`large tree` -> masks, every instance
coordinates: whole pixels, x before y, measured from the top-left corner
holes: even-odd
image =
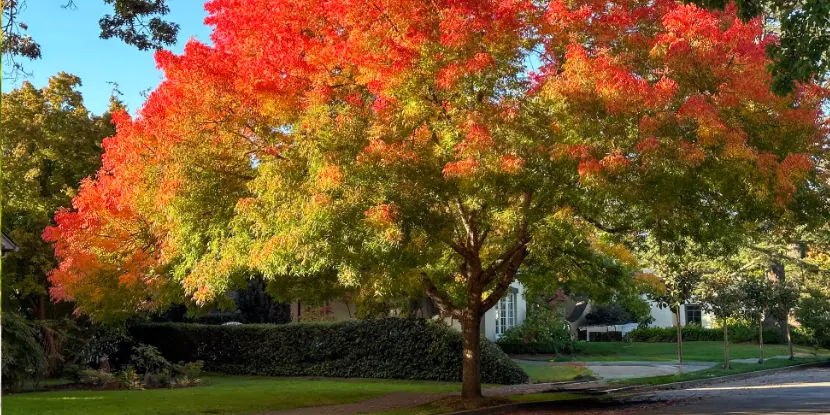
[[[464,337],[463,397],[480,397],[479,364],[480,320],[517,278],[541,291],[571,283],[590,290],[591,286],[624,283],[636,261],[614,236],[645,232],[662,240],[720,238],[719,223],[737,224],[787,210],[813,174],[813,156],[827,141],[820,122],[823,89],[809,83],[783,98],[768,92],[764,33],[759,22],[742,23],[733,12],[711,12],[669,1],[570,2],[490,1],[362,1],[334,2],[217,0],[207,4],[214,46],[191,41],[181,57],[162,51],[156,57],[167,78],[149,98],[138,118],[118,117],[118,135],[105,143],[104,167],[45,234],[63,260],[52,276],[55,298],[76,300],[80,311],[104,316],[163,306],[166,292],[180,286],[196,302],[209,303],[224,295],[242,269],[253,269],[267,279],[307,284],[335,274],[340,284],[358,288],[364,296],[384,296],[402,286],[420,285],[444,313],[462,322]]]
[[[27,82],[19,88],[2,95],[2,118],[0,124],[2,139],[2,229],[19,245],[19,251],[11,253],[3,260],[2,277],[3,307],[8,310],[21,311],[33,319],[47,320],[48,288],[47,273],[57,265],[53,249],[40,238],[44,228],[50,225],[56,209],[69,204],[82,179],[94,173],[100,167],[101,141],[116,132],[108,114],[96,117],[85,108],[80,91],[81,79],[69,74],[61,73],[51,78],[47,85],[39,89]],[[52,337],[46,336],[47,343]]]

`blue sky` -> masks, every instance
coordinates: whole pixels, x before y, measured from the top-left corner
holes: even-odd
[[[113,86],[106,82],[116,82],[131,113],[135,112],[144,102],[141,92],[157,86],[162,78],[162,73],[156,68],[152,51],[140,51],[116,39],[103,40],[99,38],[98,20],[105,14],[111,12],[111,7],[100,0],[86,0],[77,2],[77,8],[73,10],[62,9],[59,2],[39,0],[28,2],[28,7],[21,15],[21,20],[29,25],[29,34],[41,44],[42,59],[34,61],[22,61],[27,71],[33,75],[15,82],[3,79],[2,90],[6,92],[20,85],[23,80],[28,80],[38,87],[43,86],[51,76],[63,71],[79,76],[83,83],[82,90],[86,107],[98,115],[106,110]],[[201,0],[173,0],[168,3],[172,11],[167,17],[180,25],[178,43],[170,49],[180,54],[186,42],[192,37],[204,42],[209,42],[210,28],[202,23],[206,15]]]

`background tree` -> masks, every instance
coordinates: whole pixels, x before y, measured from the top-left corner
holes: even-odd
[[[824,1],[747,0],[732,2],[724,0],[694,0],[693,2],[699,5],[723,10],[727,6],[737,8],[739,16],[746,20],[762,17],[769,20],[780,34],[780,41],[767,47],[768,55],[774,64],[770,66],[773,77],[773,89],[780,93],[791,92],[797,82],[824,81],[830,69],[830,4]]]
[[[2,180],[2,229],[19,245],[19,251],[11,253],[2,261],[3,311],[23,312],[27,317],[42,321],[56,317],[49,311],[47,272],[57,265],[53,249],[40,238],[43,229],[52,224],[53,214],[58,207],[69,205],[81,179],[95,172],[100,165],[101,143],[104,138],[115,133],[108,114],[96,117],[86,109],[79,91],[80,79],[70,74],[62,73],[52,77],[44,88],[38,89],[26,81],[21,87],[2,95],[2,151],[3,157]],[[44,336],[50,360],[54,361],[57,352],[46,328]],[[118,109],[121,105],[114,100],[110,109]]]
[[[729,353],[728,320],[740,314],[742,310],[745,298],[744,294],[741,290],[739,285],[734,277],[734,272],[727,268],[726,272],[722,269],[712,274],[708,274],[703,280],[700,288],[698,297],[703,303],[705,309],[710,312],[721,322],[724,335],[724,369],[731,369]]]
[[[178,289],[204,305],[226,296],[239,269],[255,270],[269,280],[289,279],[305,284],[331,275],[366,296],[384,297],[399,287],[420,284],[444,314],[462,321],[464,335],[464,398],[480,398],[479,366],[480,318],[502,298],[512,281],[553,289],[570,284],[587,289],[626,284],[637,262],[620,240],[642,232],[664,241],[721,239],[723,224],[741,223],[783,212],[799,200],[814,171],[813,155],[825,147],[821,124],[822,88],[810,83],[783,97],[766,92],[768,77],[761,22],[741,23],[731,11],[719,13],[666,1],[589,2],[408,1],[332,3],[216,0],[208,4],[213,46],[190,41],[181,57],[162,51],[156,57],[167,78],[150,97],[137,118],[118,117],[118,135],[107,142],[103,168],[45,234],[63,261],[51,276],[56,299],[75,299],[79,311],[104,316],[163,306],[165,295]],[[529,72],[528,62],[543,63]]]
[[[743,311],[749,320],[758,323],[760,356],[759,363],[763,363],[764,359],[764,344],[763,335],[764,325],[763,323],[766,316],[775,306],[775,294],[773,284],[766,275],[762,274],[745,274],[739,284],[739,289],[744,295]]]
[[[643,262],[653,267],[649,276],[654,281],[652,290],[647,291],[649,298],[661,308],[668,308],[676,318],[675,325],[677,332],[677,351],[679,363],[683,363],[683,325],[681,321],[681,306],[690,302],[698,292],[703,276],[710,268],[707,258],[707,253],[697,245],[689,241],[673,244],[665,242],[656,241],[649,236],[640,247],[640,253],[644,257]]]
[[[180,25],[161,19],[170,11],[166,0],[102,0],[107,4],[112,5],[113,13],[104,15],[99,21],[101,39],[117,38],[128,44],[141,50],[158,49],[175,44]],[[34,38],[27,34],[28,26],[22,19],[21,15],[29,3],[25,0],[5,0],[2,4],[2,43],[0,50],[7,66],[12,68],[4,73],[4,77],[15,77],[20,74],[26,74],[25,69],[19,58],[34,59],[41,59],[41,47]],[[52,3],[53,8],[59,6],[65,9],[76,8],[74,0],[59,0]],[[38,2],[38,6],[44,7],[43,2]]]

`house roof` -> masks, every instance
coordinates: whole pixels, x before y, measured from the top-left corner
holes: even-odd
[[[4,254],[7,252],[17,252],[19,249],[17,245],[4,233],[2,233],[2,253]]]
[[[567,320],[572,323],[577,321],[584,314],[585,310],[588,305],[588,300],[585,300],[577,302],[569,316],[567,316]]]

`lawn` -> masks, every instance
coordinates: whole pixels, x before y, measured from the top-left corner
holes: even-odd
[[[700,371],[684,374],[636,378],[620,380],[614,383],[621,386],[630,385],[658,385],[677,382],[704,379],[737,374],[789,366],[807,363],[817,362],[826,359],[818,358],[797,358],[791,361],[787,359],[774,359],[766,360],[763,364],[753,363],[731,363],[732,368],[728,370],[719,365],[712,368]]]
[[[528,375],[532,383],[548,383],[572,380],[581,376],[591,376],[591,371],[581,365],[557,365],[520,363],[519,365]]]
[[[580,342],[576,354],[558,357],[556,361],[668,361],[677,360],[677,354],[676,343],[611,342]],[[684,360],[689,361],[720,361],[723,357],[723,343],[708,341],[683,342]],[[759,357],[759,345],[752,343],[730,344],[730,357],[734,359],[755,358]],[[830,351],[811,347],[794,346],[794,351],[797,355],[805,357],[814,356],[830,356]],[[764,345],[765,356],[787,355],[787,346],[779,344]]]
[[[394,392],[442,393],[460,390],[460,383],[374,379],[332,379],[280,378],[214,375],[204,377],[205,385],[193,388],[175,389],[159,389],[140,391],[71,391],[24,393],[9,395],[2,397],[3,415],[105,415],[115,414],[126,415],[250,414],[285,409],[356,402]]]

